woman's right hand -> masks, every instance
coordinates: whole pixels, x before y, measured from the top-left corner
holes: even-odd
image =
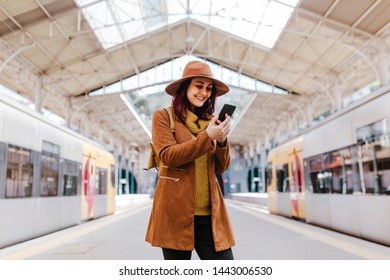
[[[226,113],[226,118],[223,122],[219,121],[217,116],[212,118],[211,122],[210,123],[206,129],[206,131],[209,137],[213,140],[218,140],[218,142],[223,143],[225,142],[228,134],[229,134],[231,121],[230,117]]]

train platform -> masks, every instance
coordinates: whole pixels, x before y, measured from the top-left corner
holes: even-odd
[[[263,277],[270,279],[288,279],[294,274],[302,280],[311,279],[328,279],[336,276],[340,278],[365,278],[372,277],[379,280],[386,279],[390,276],[386,269],[390,264],[390,248],[385,246],[280,216],[270,214],[265,206],[260,204],[264,197],[251,195],[248,200],[256,203],[245,202],[243,197],[233,197],[226,200],[234,231],[237,245],[233,247],[234,261],[201,261],[194,251],[191,261],[164,261],[160,248],[153,247],[143,241],[153,200],[148,196],[138,195],[118,196],[115,214],[96,219],[21,243],[0,250],[0,278],[13,280],[26,279],[55,279],[59,280],[80,279],[150,279],[223,279],[257,279]]]
[[[236,245],[233,249],[235,260],[390,260],[390,248],[382,245],[279,216],[269,214],[265,206],[231,199],[225,199],[232,222],[236,240]],[[162,260],[162,253],[160,248],[156,248],[145,242],[144,238],[152,203],[151,198],[139,196],[130,202],[123,199],[117,205],[117,210],[114,215],[104,217],[75,226],[0,250],[0,260]],[[192,256],[192,260],[197,260],[199,256],[194,252]]]

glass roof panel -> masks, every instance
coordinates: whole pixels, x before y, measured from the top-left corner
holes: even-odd
[[[292,8],[277,2],[270,2],[267,13],[265,15],[262,24],[268,26],[272,26],[276,28],[282,29],[286,24],[293,10]]]
[[[168,9],[169,13],[173,15],[178,14],[186,14],[187,5],[186,2],[188,1],[184,0],[172,0],[170,1],[165,1],[167,6],[167,11]]]
[[[115,0],[103,0],[99,1],[83,0],[75,0],[81,9],[84,15],[104,48],[109,48],[125,42],[152,31],[186,18],[194,19],[226,32],[230,33],[268,48],[272,48],[292,13],[299,0],[214,0]]]
[[[268,0],[253,0],[249,1],[243,1],[238,5],[236,13],[237,20],[246,21],[257,24],[263,17],[267,6]]]

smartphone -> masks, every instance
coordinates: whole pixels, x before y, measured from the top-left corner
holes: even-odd
[[[222,123],[225,119],[225,114],[227,114],[231,117],[236,108],[236,106],[229,104],[224,104],[219,114],[218,120],[219,119]]]

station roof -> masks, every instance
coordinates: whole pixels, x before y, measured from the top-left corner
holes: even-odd
[[[0,0],[0,83],[65,119],[68,126],[73,127],[111,145],[118,143],[123,146],[146,146],[150,139],[150,115],[155,108],[169,105],[169,96],[163,93],[167,83],[180,77],[185,62],[191,59],[204,60],[211,64],[215,75],[232,87],[224,100],[218,100],[218,108],[225,102],[236,103],[240,109],[235,114],[231,142],[251,145],[257,142],[266,143],[306,128],[315,120],[340,109],[351,100],[356,91],[376,81],[380,84],[387,81],[390,51],[390,0],[246,0],[114,0]]]

